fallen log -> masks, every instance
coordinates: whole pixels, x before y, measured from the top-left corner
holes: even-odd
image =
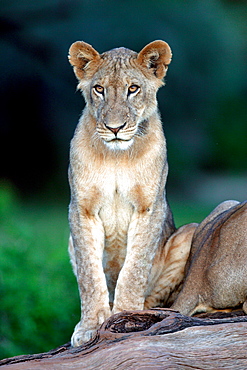
[[[0,361],[0,366],[9,370],[46,369],[54,370],[73,369],[104,369],[108,370],[117,369],[199,369],[230,369],[239,370],[247,369],[247,355],[246,351],[247,341],[247,316],[240,312],[228,314],[201,315],[201,317],[188,317],[169,309],[153,309],[144,311],[125,311],[110,317],[101,327],[94,338],[81,347],[72,348],[69,343],[46,353],[31,355],[19,356]]]

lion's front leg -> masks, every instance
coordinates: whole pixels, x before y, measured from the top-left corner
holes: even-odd
[[[122,269],[119,275],[116,287],[113,309],[113,313],[125,310],[139,310],[144,308],[145,297],[148,287],[148,281],[156,251],[162,243],[163,239],[164,211],[163,209],[152,211],[148,209],[144,212],[135,212],[134,214],[129,228],[127,246],[127,255]]]
[[[91,339],[94,334],[99,327],[111,313],[109,305],[109,300],[107,287],[102,265],[102,257],[104,242],[104,230],[100,219],[96,217],[86,217],[77,214],[70,210],[70,221],[72,238],[70,240],[70,246],[69,250],[72,262],[77,279],[81,303],[81,319],[75,328],[71,340],[72,346],[78,346]]]

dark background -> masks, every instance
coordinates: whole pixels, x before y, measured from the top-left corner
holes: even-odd
[[[173,59],[166,78],[167,85],[159,93],[158,98],[168,145],[168,155],[170,167],[168,190],[172,196],[187,197],[193,200],[212,199],[212,189],[220,198],[238,196],[244,199],[246,174],[247,144],[246,104],[247,100],[247,31],[246,25],[247,7],[245,1],[195,0],[186,1],[172,0],[137,1],[93,0],[35,0],[2,0],[0,7],[1,52],[0,67],[0,118],[1,158],[0,177],[16,188],[23,197],[48,191],[58,196],[68,195],[67,174],[69,143],[84,103],[80,93],[76,91],[76,80],[67,59],[69,46],[76,40],[83,40],[91,44],[100,52],[122,46],[138,51],[150,41],[161,38],[169,43],[173,52]]]

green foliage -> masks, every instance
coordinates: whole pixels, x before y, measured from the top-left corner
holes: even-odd
[[[0,295],[1,299],[0,310],[0,358],[22,354],[46,351],[70,340],[73,329],[79,318],[79,302],[75,277],[73,276],[67,252],[68,229],[67,222],[66,205],[60,206],[26,205],[19,203],[11,192],[6,189],[0,191],[0,215],[1,219],[0,230]]]
[[[185,201],[179,203],[176,199],[176,201],[171,201],[170,204],[174,218],[175,224],[177,228],[183,225],[190,223],[195,223],[193,222],[199,223],[213,210],[214,206],[204,203],[205,204],[197,203],[189,203]]]

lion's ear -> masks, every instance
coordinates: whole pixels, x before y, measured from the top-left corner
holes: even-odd
[[[167,43],[161,40],[157,40],[150,43],[143,48],[137,56],[137,60],[141,66],[146,68],[153,72],[153,73],[157,78],[162,79],[165,75],[169,65],[171,61],[172,55],[171,49]]]
[[[73,66],[75,74],[79,80],[81,80],[86,77],[90,78],[97,68],[99,64],[101,59],[99,53],[90,45],[86,43],[81,41],[77,41],[70,46],[69,52],[69,56],[68,56],[70,64]]]

